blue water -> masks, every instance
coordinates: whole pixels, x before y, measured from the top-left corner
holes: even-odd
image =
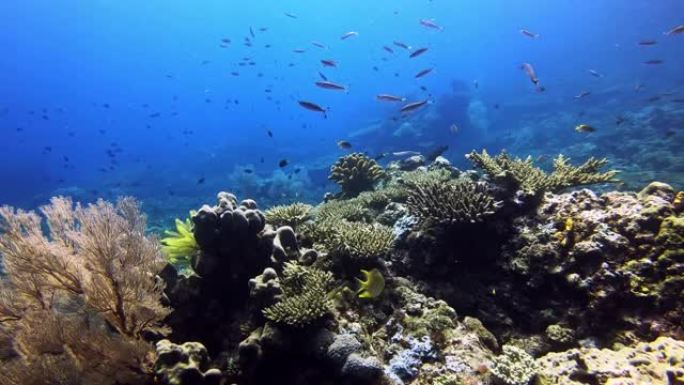
[[[676,0],[587,0],[349,1],[201,1],[7,0],[0,2],[0,179],[0,202],[29,208],[45,203],[50,196],[63,193],[84,201],[130,194],[141,199],[147,212],[158,219],[182,215],[202,202],[211,202],[216,191],[229,190],[267,205],[298,200],[314,202],[336,187],[327,181],[328,168],[345,151],[336,146],[337,140],[350,140],[354,151],[377,153],[408,150],[426,152],[443,143],[450,147],[444,155],[461,168],[469,166],[463,155],[473,149],[508,150],[517,155],[551,156],[561,151],[579,160],[591,155],[608,156],[635,189],[652,178],[684,186],[684,159],[679,156],[684,138],[684,34],[666,37],[662,33],[684,23],[684,2]],[[405,96],[409,101],[430,100],[432,104],[406,117],[397,112],[402,104],[376,101],[379,92]],[[348,87],[348,93],[317,88],[320,73]],[[519,65],[532,63],[546,91],[539,93]],[[297,100],[313,101],[329,109],[327,116],[299,107]],[[430,50],[413,59],[395,41]],[[582,122],[598,128],[590,135],[576,133],[574,127]],[[427,28],[418,21],[432,18],[443,30]],[[338,68],[322,67],[320,59],[335,59]],[[537,40],[520,34],[522,28],[541,34]],[[420,80],[413,76],[426,67],[435,69]],[[656,46],[637,45],[643,39],[656,39]],[[617,125],[614,120],[626,113],[627,123]],[[342,40],[342,34],[357,31],[359,35]],[[277,163],[284,158],[290,163],[282,169]],[[591,91],[588,97],[574,98],[583,91]],[[642,64],[657,58],[662,64]],[[311,45],[316,40],[328,48]],[[246,36],[253,46],[244,46]]]

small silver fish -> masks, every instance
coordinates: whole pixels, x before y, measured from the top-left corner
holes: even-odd
[[[412,112],[421,108],[428,104],[429,104],[429,100],[425,99],[427,100],[418,101],[409,103],[403,106],[400,110],[400,112],[405,113],[407,113]]]
[[[422,19],[419,21],[421,25],[422,25],[429,28],[438,30],[442,31],[443,29],[444,28],[440,26],[434,22],[434,19]]]
[[[412,151],[400,151],[396,152],[392,152],[391,155],[397,157],[404,157],[418,155],[422,154],[420,152]]]
[[[415,75],[415,78],[420,78],[428,74],[434,70],[432,68],[428,68],[420,71]]]
[[[347,87],[343,85],[332,82],[330,81],[325,80],[321,81],[317,81],[315,82],[316,86],[321,87],[319,88],[334,90],[347,91]]]
[[[539,38],[541,34],[532,32],[526,29],[520,29],[519,32],[523,35],[530,38],[535,39]]]
[[[404,97],[402,97],[389,94],[378,94],[376,97],[377,100],[388,101],[395,102],[404,101],[407,99]]]
[[[341,36],[341,40],[345,40],[351,37],[355,37],[359,35],[358,32],[352,31],[346,33]]]
[[[417,49],[409,55],[410,58],[414,58],[426,52],[429,49],[424,47],[425,48],[419,48]]]
[[[664,33],[664,35],[669,36],[677,35],[680,34],[684,33],[684,25],[679,25],[672,28],[672,29]]]

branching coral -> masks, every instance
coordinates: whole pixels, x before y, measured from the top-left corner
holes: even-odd
[[[41,217],[34,212],[27,212],[4,206],[0,210],[0,253],[3,257],[7,275],[0,290],[0,332],[11,340],[17,356],[0,364],[3,375],[0,384],[63,383],[70,377],[85,379],[84,383],[140,383],[150,371],[146,364],[147,354],[154,349],[142,339],[146,333],[166,333],[161,321],[170,311],[161,305],[163,285],[154,277],[164,262],[158,243],[145,236],[145,222],[135,201],[129,198],[121,200],[116,206],[102,201],[83,207],[65,198],[53,198],[51,204],[41,209],[47,221],[47,234],[43,230]]]
[[[166,230],[165,233],[167,236],[161,239],[162,249],[168,260],[174,264],[189,265],[192,256],[199,251],[199,247],[193,233],[193,224],[190,218],[183,221],[177,218],[175,221],[176,231]],[[191,211],[191,216],[194,214]]]
[[[499,205],[487,191],[483,185],[465,180],[457,182],[446,183],[437,181],[429,181],[419,184],[409,185],[409,194],[407,205],[410,213],[424,222],[446,225],[465,223],[473,223],[482,221],[485,217],[494,213]]]
[[[277,227],[284,226],[289,226],[296,230],[298,226],[305,222],[306,220],[310,219],[313,206],[297,202],[289,205],[280,205],[272,207],[265,212],[267,222]]]
[[[375,224],[369,224],[354,222],[341,221],[336,224],[332,236],[327,239],[325,246],[328,250],[348,255],[357,259],[361,258],[368,259],[380,257],[388,253],[392,246],[394,239],[394,235],[392,229],[386,226]]]
[[[376,183],[388,177],[384,170],[376,161],[361,153],[353,153],[339,159],[331,168],[331,174],[328,179],[335,181],[341,188],[343,197],[348,198],[354,197],[363,191],[372,190]]]
[[[491,176],[498,179],[512,179],[520,188],[529,193],[535,194],[547,191],[556,192],[568,187],[610,182],[615,182],[617,171],[613,170],[602,172],[598,171],[607,164],[607,159],[590,158],[579,166],[573,166],[569,164],[569,159],[561,155],[554,159],[554,171],[550,174],[535,166],[531,156],[524,159],[511,157],[505,152],[493,157],[484,150],[480,153],[473,151],[466,156],[473,162],[475,166],[482,169]]]
[[[332,273],[315,268],[301,266],[294,263],[286,263],[281,280],[282,296],[279,302],[263,310],[264,316],[270,320],[278,323],[296,327],[303,327],[320,319],[330,312],[332,304],[328,296],[333,280]]]
[[[341,220],[358,221],[364,221],[369,219],[369,211],[363,206],[361,201],[357,198],[352,199],[339,201],[337,200],[327,202],[318,207],[315,218],[317,222],[321,222],[329,220],[337,221]]]

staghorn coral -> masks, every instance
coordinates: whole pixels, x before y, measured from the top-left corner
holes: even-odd
[[[267,222],[276,227],[285,226],[289,226],[296,230],[299,225],[310,219],[313,206],[306,204],[297,202],[289,205],[279,205],[271,207],[264,213],[266,217]]]
[[[409,194],[407,205],[410,213],[422,221],[434,224],[447,225],[481,222],[485,217],[494,213],[500,205],[487,192],[484,185],[466,180],[450,183],[429,180],[423,183],[409,185]]]
[[[339,159],[331,168],[331,172],[329,179],[334,181],[340,186],[342,191],[341,195],[345,198],[350,198],[359,195],[362,191],[373,190],[375,184],[380,181],[386,179],[387,175],[383,169],[376,161],[361,153],[352,153]]]
[[[356,221],[368,221],[370,218],[370,214],[359,199],[355,198],[353,199],[327,202],[321,205],[317,208],[315,217],[317,222],[320,222],[330,220],[337,221],[341,220]]]
[[[290,262],[285,264],[280,284],[283,294],[277,303],[263,310],[264,317],[277,323],[295,327],[304,327],[322,318],[330,312],[332,305],[328,297],[328,293],[333,282],[333,277],[331,273],[315,268],[302,266]]]
[[[505,152],[493,157],[484,150],[480,153],[473,151],[466,156],[475,166],[483,170],[496,180],[513,182],[519,188],[530,194],[540,194],[546,191],[555,192],[568,187],[610,182],[616,182],[615,178],[617,171],[612,170],[605,172],[598,171],[607,164],[607,159],[590,158],[579,166],[573,166],[569,164],[569,159],[561,155],[554,159],[554,171],[549,174],[535,166],[530,155],[525,159],[511,157]]]
[[[5,206],[0,209],[0,249],[7,275],[0,287],[0,334],[10,339],[16,355],[0,364],[0,384],[92,383],[105,384],[141,383],[151,374],[146,356],[154,349],[143,338],[150,333],[164,334],[168,331],[161,322],[170,311],[161,304],[163,285],[154,277],[164,263],[158,243],[145,236],[145,221],[140,213],[138,204],[131,198],[121,199],[116,206],[101,200],[88,206],[74,205],[70,199],[57,197],[41,209],[47,223],[47,233],[38,213],[18,210]]]

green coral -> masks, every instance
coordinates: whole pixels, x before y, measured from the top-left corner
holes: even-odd
[[[380,257],[386,255],[390,250],[393,244],[394,236],[392,229],[386,226],[378,224],[371,224],[341,220],[336,222],[327,221],[320,224],[320,228],[324,233],[319,239],[320,245],[328,251],[340,255],[345,255],[355,259],[370,259]]]
[[[376,161],[361,153],[352,153],[339,159],[331,168],[331,174],[328,179],[336,182],[340,187],[342,191],[342,197],[347,198],[355,197],[364,191],[373,190],[376,183],[387,178],[387,175],[382,167]]]
[[[569,159],[562,155],[554,159],[554,171],[549,174],[534,165],[533,159],[529,156],[525,159],[510,156],[505,152],[493,157],[484,150],[480,153],[473,151],[466,156],[477,166],[496,179],[511,179],[517,183],[522,190],[533,194],[542,193],[546,191],[556,192],[568,187],[610,182],[616,182],[617,171],[611,170],[604,172],[598,171],[607,164],[607,159],[597,159],[592,157],[579,166],[573,166],[569,163]]]
[[[162,250],[170,263],[182,265],[190,265],[190,258],[200,249],[193,233],[193,223],[189,217],[185,221],[175,218],[176,231],[166,230],[165,233],[167,236],[161,239]],[[194,214],[191,211],[191,216]]]
[[[366,221],[370,219],[370,212],[363,206],[362,202],[357,199],[350,199],[348,200],[335,200],[322,204],[317,208],[315,216],[317,222],[322,222],[328,220]]]
[[[404,321],[406,329],[415,337],[431,336],[435,333],[440,333],[455,327],[454,321],[457,316],[455,310],[448,305],[445,301],[437,300],[425,307],[420,314],[415,316],[407,315]]]
[[[486,217],[492,214],[498,209],[499,205],[487,191],[484,185],[467,180],[463,180],[456,182],[444,182],[429,180],[423,183],[409,185],[409,196],[406,204],[410,213],[418,218],[423,222],[445,225],[480,222]]]
[[[323,318],[331,311],[332,305],[329,294],[333,281],[332,273],[315,268],[301,266],[295,263],[286,263],[280,283],[283,294],[277,303],[263,310],[264,317],[277,323],[295,327],[303,327]]]
[[[503,353],[495,358],[491,371],[494,376],[509,385],[527,385],[536,374],[539,369],[533,357],[520,348],[510,345],[503,345]]]
[[[289,226],[296,230],[298,226],[310,219],[313,206],[306,204],[297,202],[289,205],[280,205],[274,206],[265,211],[267,222],[278,227],[285,226]]]

